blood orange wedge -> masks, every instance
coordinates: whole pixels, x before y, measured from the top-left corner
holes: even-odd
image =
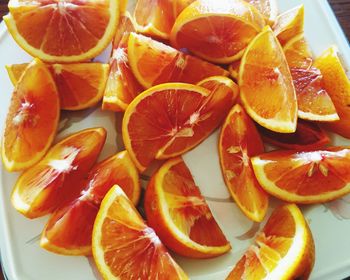
[[[295,132],[296,126],[298,109],[296,95],[292,79],[284,53],[278,41],[269,27],[266,27],[249,45],[243,57],[241,62],[239,75],[240,95],[242,102],[249,115],[257,122],[268,129],[278,132],[287,133]]]
[[[131,33],[129,38],[128,47],[128,56],[130,65],[133,72],[138,81],[146,88],[156,85],[168,82],[175,82],[196,83],[207,77],[218,75],[228,76],[229,73],[220,67],[209,63],[195,57],[183,53],[171,47],[147,37],[135,33]]]
[[[28,65],[28,63],[21,63],[23,64],[19,64],[5,65],[5,67],[6,69],[11,82],[13,85],[14,86],[15,86]]]
[[[174,16],[173,5],[173,0],[138,0],[134,12],[134,17],[136,25],[137,31],[148,35],[163,39],[169,39],[170,32],[175,20]]]
[[[7,114],[2,142],[2,160],[5,168],[9,171],[16,171],[23,170],[32,166],[36,163],[43,157],[50,147],[56,134],[60,112],[59,98],[55,84],[46,66],[40,60],[36,59],[27,66],[13,92],[8,113]]]
[[[320,203],[336,199],[350,192],[350,149],[343,147],[331,147],[323,150],[305,151],[295,152],[297,151],[277,151],[265,154],[252,158],[252,163],[256,177],[263,188],[269,193],[285,201],[307,204]]]
[[[350,107],[348,106],[350,103],[350,82],[348,77],[339,57],[337,48],[334,46],[324,52],[320,57],[315,60],[315,65],[321,72],[323,77],[322,80],[322,86],[328,93],[332,99],[341,120],[326,125],[327,128],[345,137],[350,138]]]
[[[283,47],[286,43],[290,40],[296,36],[304,32],[304,5],[300,5],[279,15],[276,20],[275,24],[273,27],[274,32]]]
[[[275,0],[244,0],[249,3],[258,9],[259,12],[264,16],[266,23],[270,24],[270,25],[274,23],[276,20],[278,13],[277,1]]]
[[[134,100],[128,107],[124,115],[122,129],[125,146],[134,162],[140,171],[144,171],[151,162],[155,159],[163,159],[177,156],[193,148],[207,137],[222,121],[232,106],[236,95],[233,90],[227,91],[227,84],[211,92],[200,86],[196,86],[182,83],[168,83],[153,87],[137,96]]]
[[[297,35],[287,42],[283,48],[289,67],[291,68],[306,69],[304,70],[310,69],[313,63],[313,56],[308,44],[305,38],[303,33]]]
[[[110,65],[110,70],[104,93],[102,108],[105,109],[115,111],[125,111],[128,105],[137,95],[143,91],[143,87],[139,83],[132,72],[129,65],[128,52],[127,46],[128,44],[129,33],[135,30],[134,24],[129,14],[127,13],[121,17],[121,21],[119,25],[118,30],[114,39],[113,46],[112,56],[109,63]]]
[[[274,210],[262,231],[255,239],[255,244],[249,247],[245,254],[238,262],[226,280],[254,279],[277,279],[281,280],[294,279],[308,279],[314,265],[315,251],[313,238],[310,230],[299,208],[294,204],[287,204],[279,207]]]
[[[194,0],[175,0],[173,1],[173,5],[175,20],[183,10],[192,3],[196,1]]]
[[[155,233],[153,229],[147,226],[140,215],[120,187],[114,185],[109,191],[103,200],[94,224],[93,231],[92,245],[93,255],[99,271],[102,275],[104,279],[119,279],[123,280],[150,279],[169,280],[167,279],[182,280],[189,279],[185,273],[172,258]]]
[[[262,135],[264,140],[268,143],[276,146],[281,148],[295,150],[308,150],[319,149],[330,143],[330,140],[326,133],[315,123],[306,121],[299,119],[298,121],[297,128],[295,133],[290,133],[286,134],[278,133],[271,131],[260,126],[257,128]]]
[[[224,180],[233,198],[239,207],[247,217],[254,221],[258,222],[262,221],[266,213],[268,205],[268,196],[256,180],[250,161],[250,157],[260,154],[264,152],[264,147],[259,134],[253,122],[249,117],[241,106],[237,104],[232,109],[228,115],[222,128],[219,140],[218,148],[219,152],[220,162]]]
[[[102,128],[95,128],[80,131],[62,140],[52,147],[43,159],[38,163],[24,172],[18,179],[13,190],[11,198],[12,203],[16,210],[29,218],[34,218],[42,216],[54,211],[58,206],[71,198],[76,196],[81,190],[81,182],[93,165],[97,158],[103,146],[106,136],[106,131]]]
[[[241,60],[237,60],[230,64],[229,68],[228,69],[229,72],[231,77],[237,81],[239,78],[239,71],[241,63]]]
[[[196,185],[189,170],[181,158],[177,157],[166,162],[160,168],[152,177],[150,182],[147,187],[145,197],[145,209],[148,223],[155,231],[165,245],[175,252],[181,255],[194,258],[209,258],[221,255],[229,251],[231,247],[213,216],[204,198],[201,194],[199,189]]]
[[[119,19],[119,0],[91,1],[93,0],[81,1],[73,0],[68,2],[52,0],[45,1],[17,0],[10,0],[8,5],[10,14],[4,17],[4,20],[10,33],[18,44],[33,57],[37,57],[48,62],[78,62],[85,61],[98,55],[109,43],[112,39],[117,27]]]
[[[86,255],[91,253],[92,228],[102,199],[113,185],[118,184],[123,190],[132,202],[137,205],[140,195],[140,188],[138,172],[125,150],[95,165],[89,173],[84,189],[76,199],[69,202],[55,211],[50,218],[42,234],[40,245],[44,248],[55,253],[70,255]]]
[[[215,1],[206,0],[202,1],[196,1],[183,10],[181,14],[178,16],[172,29],[170,39],[173,45],[177,48],[186,48],[198,56],[212,62],[219,63],[230,63],[240,58],[251,40],[259,33],[265,24],[263,17],[258,10],[251,5],[242,0],[225,0]]]
[[[61,109],[68,110],[82,110],[96,105],[102,98],[107,78],[109,67],[107,64],[97,63],[77,63],[75,64],[53,64],[47,66],[51,73],[56,85],[59,95]],[[6,67],[12,82],[15,85],[21,75],[21,71],[23,71],[26,64],[15,64]]]

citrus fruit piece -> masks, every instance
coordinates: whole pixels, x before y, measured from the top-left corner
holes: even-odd
[[[350,83],[349,79],[346,74],[346,72],[338,55],[338,49],[334,46],[325,51],[320,57],[316,59],[314,66],[321,70],[322,77],[322,86],[328,93],[332,99],[335,106],[340,119],[339,121],[333,122],[325,125],[326,128],[331,130],[345,137],[350,138],[350,128],[349,124],[350,120],[350,107],[348,106],[350,103]]]
[[[306,69],[304,70],[310,69],[313,63],[313,56],[308,44],[305,38],[303,33],[302,33],[298,35],[297,35],[287,42],[283,48],[289,67],[291,68]]]
[[[298,117],[302,119],[314,121],[332,122],[340,119],[337,112],[332,100],[326,90],[322,86],[322,76],[319,69],[312,67],[310,69],[292,68],[290,69],[293,80],[298,102]]]
[[[173,5],[172,0],[138,0],[135,7],[134,13],[134,17],[136,25],[136,31],[154,37],[162,39],[169,39],[170,32],[175,20],[174,16]]]
[[[220,135],[218,147],[219,152],[220,164],[225,183],[235,201],[244,214],[250,219],[257,222],[262,221],[266,213],[268,205],[268,196],[256,180],[250,161],[250,156],[255,156],[264,152],[264,147],[260,136],[253,122],[245,112],[241,105],[237,104],[232,108],[223,125]]]
[[[209,258],[218,256],[227,253],[231,248],[230,244],[227,240],[212,214],[204,198],[201,194],[199,189],[196,185],[191,174],[181,157],[168,160],[160,168],[152,177],[146,189],[145,200],[144,204],[148,225],[152,227],[165,245],[173,251],[183,256],[194,258]]]
[[[97,164],[92,168],[84,185],[84,188],[78,197],[59,208],[52,214],[43,231],[41,238],[40,245],[44,248],[55,253],[70,255],[84,255],[91,254],[92,229],[101,201],[111,187],[117,184],[120,186],[135,206],[139,201],[141,188],[140,186],[138,172],[126,151],[123,151],[113,156],[112,156]]]
[[[230,75],[233,79],[237,81],[239,78],[239,71],[241,63],[241,60],[237,60],[237,61],[232,62],[229,67],[228,70],[230,74]]]
[[[278,207],[274,210],[262,231],[258,235],[255,240],[255,244],[249,247],[245,254],[237,263],[227,278],[227,280],[252,279],[278,279],[282,280],[293,279],[308,279],[314,265],[315,255],[315,248],[312,234],[305,219],[298,207],[294,204],[287,204]]]
[[[266,142],[281,148],[295,150],[310,150],[322,148],[331,142],[329,138],[322,128],[320,128],[316,123],[305,121],[299,118],[298,122],[296,132],[287,134],[283,133],[277,133],[264,128],[260,126],[257,128]]]
[[[296,36],[304,32],[304,5],[300,5],[283,13],[278,16],[275,23],[273,27],[274,32],[283,47],[289,41]]]
[[[75,64],[57,64],[47,65],[47,66],[51,73],[56,85],[59,94],[61,110],[80,110],[92,107],[98,103],[102,98],[108,74],[109,68],[108,64],[96,63],[77,63]],[[23,71],[26,64],[15,64],[6,67],[12,82],[15,85],[21,75],[21,71]]]
[[[24,72],[14,89],[6,118],[1,150],[3,165],[9,171],[19,171],[31,167],[43,157],[50,147],[55,137],[60,113],[60,107],[59,98],[55,84],[47,67],[40,60],[36,59],[26,67]]]
[[[103,146],[106,136],[106,131],[102,128],[94,128],[77,132],[62,140],[53,146],[41,161],[24,172],[18,179],[13,190],[11,197],[11,201],[15,209],[30,219],[42,216],[52,212],[67,200],[77,195],[81,190],[81,182],[95,162]]]
[[[277,151],[265,154],[252,158],[252,163],[255,174],[260,184],[268,193],[285,201],[307,204],[321,203],[338,198],[350,192],[350,178],[349,174],[350,166],[350,149],[343,147],[331,147],[322,150],[304,151]]]
[[[110,70],[103,98],[102,108],[118,112],[119,111],[125,111],[128,105],[137,95],[143,91],[143,88],[137,80],[132,72],[129,65],[128,52],[127,44],[128,45],[129,32],[135,31],[134,24],[129,14],[127,13],[121,17],[121,21],[119,25],[118,30],[114,39],[112,55],[109,63],[110,65]]]
[[[230,63],[240,58],[251,40],[259,33],[265,24],[263,17],[255,8],[242,0],[222,0],[219,4],[215,1],[205,0],[203,1],[196,1],[183,10],[181,14],[178,16],[172,29],[170,38],[172,45],[178,48],[186,48],[193,53],[198,56],[209,61],[217,63]]]
[[[256,8],[257,8],[260,13],[264,16],[266,23],[270,24],[270,25],[274,23],[276,20],[278,13],[277,1],[275,0],[244,0],[254,6]]]
[[[207,77],[219,75],[228,76],[229,73],[220,67],[204,61],[200,59],[183,53],[169,46],[145,36],[134,33],[130,33],[128,45],[128,55],[130,66],[136,78],[146,89],[156,85],[168,82],[182,82],[195,84]]]
[[[228,102],[229,100],[232,105],[232,99],[234,102],[237,98],[239,94],[239,89],[238,85],[229,78],[224,76],[213,76],[203,80],[196,84],[210,91],[211,93],[211,102],[216,101],[213,99],[217,98],[219,99],[226,95],[228,98]]]
[[[270,28],[266,27],[259,35],[257,35],[247,48],[241,62],[239,75],[240,97],[245,108],[250,117],[258,123],[266,128],[277,132],[288,133],[294,132],[296,128],[298,109],[296,95],[291,74],[281,46]]]
[[[21,63],[23,64],[19,64],[5,65],[8,75],[13,86],[15,86],[28,65],[28,63]]]
[[[174,0],[173,3],[174,15],[175,20],[183,10],[192,3],[196,1],[194,0]]]
[[[37,1],[25,0],[21,1],[11,0],[8,5],[10,13],[3,18],[10,33],[21,48],[28,52],[31,56],[41,58],[43,61],[60,63],[77,62],[85,61],[96,56],[104,49],[105,49],[112,39],[117,27],[119,19],[119,0],[94,1],[90,0],[84,1],[69,1],[69,2],[50,0],[46,1]]]
[[[135,164],[140,171],[144,171],[151,162],[155,159],[164,159],[177,156],[193,148],[211,134],[214,129],[218,127],[232,106],[237,93],[228,89],[226,84],[211,92],[200,86],[181,83],[168,83],[155,86],[138,95],[128,107],[124,115],[122,126],[123,138],[126,148]]]
[[[189,279],[185,273],[172,258],[152,228],[147,226],[140,215],[120,187],[114,186],[108,192],[103,200],[95,221],[93,229],[92,246],[93,255],[98,269],[104,279],[133,279],[160,279],[158,280],[177,279],[182,280]]]

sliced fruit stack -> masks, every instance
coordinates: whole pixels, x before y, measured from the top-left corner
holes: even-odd
[[[14,87],[2,141],[2,162],[7,171],[23,171],[16,182],[11,198],[13,206],[26,217],[35,218],[51,214],[41,236],[40,245],[47,250],[64,255],[93,255],[99,271],[105,279],[188,279],[187,275],[174,260],[167,249],[188,258],[213,258],[231,251],[229,239],[210,208],[181,156],[201,143],[219,127],[218,156],[224,181],[234,201],[247,218],[255,222],[262,222],[268,212],[270,195],[288,203],[313,204],[334,200],[350,192],[350,147],[324,147],[330,143],[326,129],[350,138],[349,122],[350,82],[339,58],[337,48],[333,46],[315,60],[304,35],[304,5],[278,15],[276,0],[138,0],[132,16],[126,11],[127,1],[48,1],[9,0],[9,14],[3,18],[17,44],[35,58],[29,63],[8,65],[7,70]],[[308,279],[314,265],[315,251],[312,234],[299,208],[294,204],[283,204],[275,209],[261,232],[232,270],[227,279]],[[106,130],[102,127],[78,131],[59,141],[55,140],[61,110],[73,111],[98,106],[102,98],[102,109],[122,113],[122,136],[125,150],[96,163],[106,139]],[[139,175],[146,172],[152,175],[144,194],[144,205],[139,204],[141,193]],[[112,42],[109,64],[88,61],[103,51]],[[265,153],[264,142],[282,150]],[[136,207],[144,208],[146,222]],[[153,173],[155,163],[160,167]]]

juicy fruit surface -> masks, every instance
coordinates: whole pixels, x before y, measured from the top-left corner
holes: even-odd
[[[10,15],[3,17],[9,31],[18,44],[32,56],[40,58],[45,61],[54,62],[78,62],[87,60],[99,54],[108,44],[112,38],[116,30],[119,19],[118,0],[91,1],[93,0],[81,1],[74,0],[69,2],[52,0],[47,1],[11,0],[9,4]]]
[[[128,47],[128,56],[131,68],[135,76],[142,85],[146,88],[160,84],[170,82],[178,82],[191,83],[195,84],[207,77],[219,75],[227,76],[228,72],[218,66],[209,63],[190,55],[187,55],[171,47],[147,37],[135,33],[131,33],[129,38]]]
[[[175,262],[170,255],[155,233],[152,228],[148,227],[130,201],[119,187],[115,185],[107,194],[103,200],[101,206],[94,224],[92,244],[93,254],[98,269],[105,279],[158,279],[162,280],[173,279],[189,279],[183,271]]]
[[[294,37],[289,41],[286,44],[283,48],[288,64],[291,69],[295,68],[300,69],[310,69],[313,63],[313,58],[312,53],[306,40],[303,33],[301,33],[301,34]]]
[[[55,144],[40,162],[28,169],[18,178],[11,197],[11,202],[16,209],[28,218],[36,218],[47,214],[53,211],[61,204],[73,197],[74,198],[81,190],[83,179],[96,160],[103,146],[106,136],[106,131],[102,128],[94,128],[77,132]]]
[[[127,152],[123,151],[97,164],[93,167],[84,183],[84,187],[78,197],[62,206],[53,213],[48,222],[42,234],[40,245],[47,250],[57,253],[71,255],[82,255],[91,254],[91,245],[93,224],[95,220],[101,202],[103,198],[112,186],[119,185],[134,205],[137,205],[140,195],[140,188],[138,172],[136,168],[133,164]]]
[[[60,113],[59,108],[59,99],[56,87],[52,79],[49,71],[43,63],[36,59],[29,65],[25,68],[25,72],[21,77],[12,94],[9,110],[6,119],[4,133],[2,141],[2,158],[4,166],[8,171],[17,171],[26,169],[38,162],[45,154],[51,145],[56,134],[57,127]]]
[[[181,158],[176,158],[165,162],[152,178],[147,188],[145,198],[145,207],[148,224],[153,228],[167,247],[181,255],[196,258],[207,258],[221,255],[229,251],[231,247],[213,216],[204,198],[201,194],[199,189],[196,185],[189,170]]]
[[[277,4],[276,0],[244,0],[256,8],[257,8],[260,13],[264,16],[266,23],[271,24],[273,24],[275,21],[278,13]]]
[[[265,24],[263,17],[256,9],[242,0],[222,0],[219,4],[214,1],[209,1],[197,1],[193,3],[184,10],[176,20],[171,32],[171,43],[177,48],[186,48],[198,56],[209,61],[217,63],[229,63],[240,58],[244,50],[257,33],[262,29]]]
[[[226,185],[235,201],[242,211],[252,220],[259,222],[263,219],[266,213],[268,205],[268,197],[255,178],[250,161],[250,157],[260,154],[264,152],[264,147],[261,138],[252,121],[241,106],[237,104],[232,109],[228,115],[222,128],[219,141],[219,151],[220,163],[223,175]]]
[[[261,186],[269,193],[285,201],[308,204],[315,203],[322,203],[328,201],[333,200],[350,192],[350,178],[349,174],[350,164],[350,150],[346,147],[331,147],[323,150],[305,151],[277,151],[268,153],[252,158],[252,163],[255,174]]]
[[[155,159],[169,158],[182,154],[195,146],[205,139],[221,122],[233,104],[235,95],[233,91],[228,92],[226,87],[221,90],[211,92],[199,86],[181,83],[169,83],[153,87],[142,93],[130,104],[125,113],[123,120],[123,137],[126,148],[137,167],[142,171]]]
[[[296,128],[297,116],[297,101],[292,79],[283,51],[279,43],[270,28],[265,28],[249,45],[242,59],[239,76],[239,82],[242,102],[249,115],[257,122],[268,129],[278,132],[286,133],[294,132]]]
[[[250,247],[242,258],[238,262],[226,280],[245,279],[300,279],[308,279],[314,264],[314,257],[315,251],[313,238],[309,228],[301,212],[297,206],[293,204],[287,204],[278,207],[274,210],[262,231],[255,239],[255,244]]]

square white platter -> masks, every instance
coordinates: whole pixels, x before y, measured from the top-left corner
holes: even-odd
[[[47,252],[39,247],[38,237],[48,217],[35,220],[28,220],[14,210],[10,203],[10,194],[18,174],[10,174],[1,167],[0,172],[0,243],[2,264],[7,278],[11,280],[94,280],[100,278],[96,272],[92,260],[85,257],[74,257],[60,256]],[[175,256],[175,258],[192,279],[215,280],[225,279],[231,269],[252,241],[261,225],[252,223],[242,214],[231,200],[222,179],[216,147],[218,134],[216,131],[202,144],[185,155],[184,158],[204,196],[206,197],[212,211],[233,248],[230,253],[218,258],[209,260],[191,260]],[[304,207],[302,209],[310,225],[316,244],[316,263],[310,279],[325,280],[337,280],[350,276],[350,195],[334,202],[323,205]],[[338,46],[344,62],[349,70],[350,64],[350,50],[349,45],[327,1],[323,0],[278,0],[280,11],[284,11],[297,5],[305,4],[305,29],[306,37],[316,56],[334,43]],[[2,131],[5,118],[13,87],[8,77],[4,65],[31,61],[31,57],[18,47],[7,31],[3,21],[0,25],[0,105],[0,130]],[[61,138],[69,133],[88,127],[103,126],[108,130],[107,142],[100,158],[102,159],[116,151],[115,115],[110,112],[103,112],[98,109],[85,112],[62,116],[62,129],[57,138]],[[350,141],[338,136],[332,136],[334,145],[350,145]],[[273,200],[270,211],[277,204]]]

